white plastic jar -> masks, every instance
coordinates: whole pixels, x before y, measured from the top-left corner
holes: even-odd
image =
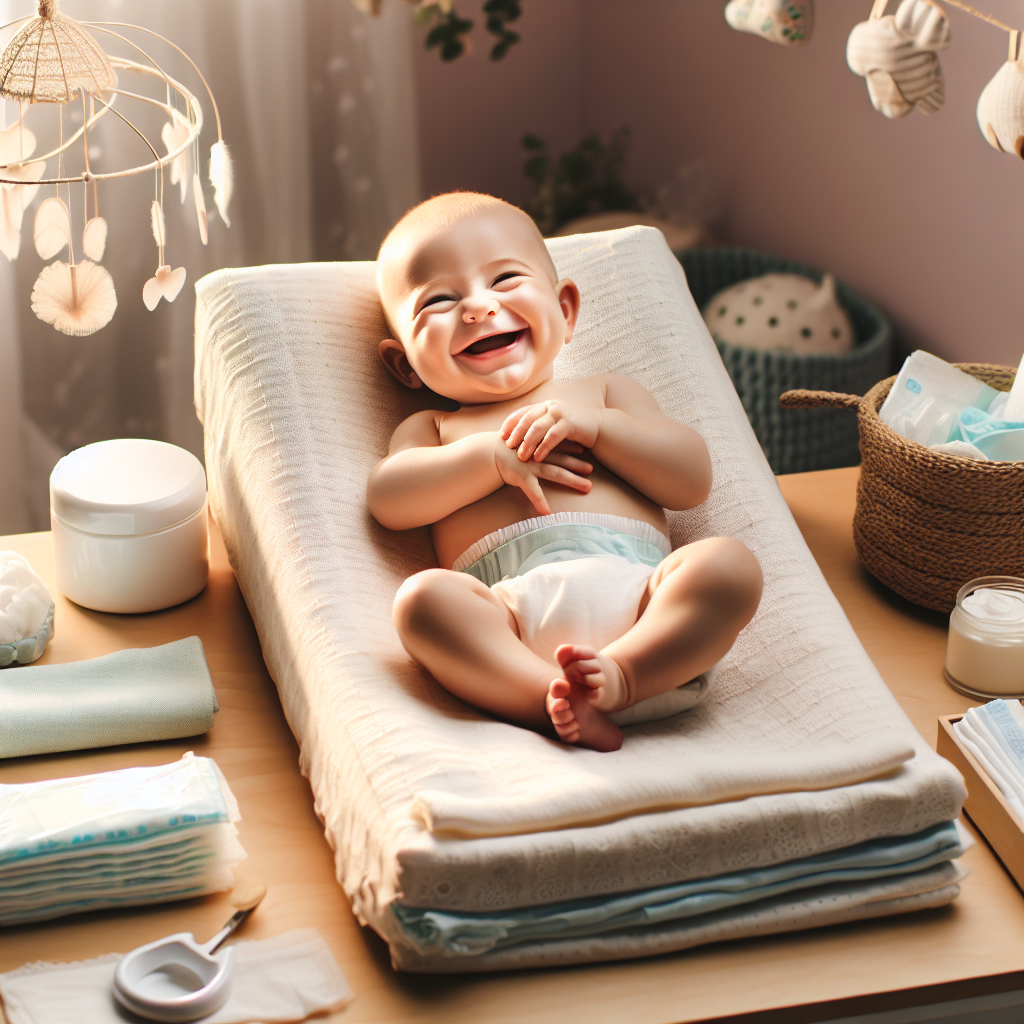
[[[1024,579],[1007,576],[987,576],[970,581],[959,590],[955,608],[951,614],[946,659],[946,677],[954,688],[971,696],[986,698],[1024,697]]]
[[[72,601],[98,611],[124,613],[149,612],[179,604],[200,592],[207,583],[209,561],[205,470],[195,455],[168,443],[142,439],[119,439],[94,443],[72,452],[59,461],[50,477],[51,522],[58,588]]]

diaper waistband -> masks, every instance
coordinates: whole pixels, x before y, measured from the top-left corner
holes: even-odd
[[[670,542],[658,529],[646,522],[600,513],[560,512],[551,515],[523,520],[486,535],[459,556],[451,569],[472,575],[489,587],[502,580],[521,575],[538,565],[597,555],[613,555],[654,567],[672,551]]]

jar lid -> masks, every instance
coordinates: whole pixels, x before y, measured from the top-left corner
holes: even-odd
[[[94,443],[73,451],[58,462],[50,477],[50,502],[53,513],[66,524],[85,532],[104,535],[137,535],[166,529],[196,513],[203,505],[206,494],[205,470],[199,460],[188,451],[168,443],[145,439],[117,439]]]

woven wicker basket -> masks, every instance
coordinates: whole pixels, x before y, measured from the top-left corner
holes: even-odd
[[[856,417],[844,409],[822,408],[808,414],[779,409],[778,396],[790,389],[823,390],[862,394],[891,369],[891,328],[879,310],[842,282],[837,280],[837,296],[850,317],[856,339],[856,348],[845,354],[804,356],[748,349],[714,339],[759,442],[774,473],[790,473],[853,465],[859,461]],[[701,310],[717,292],[739,281],[769,273],[797,273],[821,281],[822,273],[807,264],[740,247],[726,246],[688,249],[677,253],[696,303]]]
[[[861,469],[853,527],[858,556],[873,575],[897,593],[918,605],[948,613],[954,608],[958,588],[972,579],[987,575],[1024,576],[1024,462],[985,462],[934,452],[897,434],[879,418],[878,411],[896,378],[891,377],[875,385],[863,398],[848,394],[795,390],[782,395],[779,403],[790,410],[824,407],[857,409],[860,435]],[[955,365],[998,390],[1008,391],[1016,374],[1013,368],[985,364],[961,363]]]

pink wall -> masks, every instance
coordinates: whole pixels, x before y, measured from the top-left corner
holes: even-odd
[[[463,186],[491,191],[518,202],[526,196],[519,137],[528,129],[547,136],[556,149],[574,143],[584,131],[629,124],[633,130],[632,185],[651,189],[689,158],[706,155],[722,170],[729,239],[830,268],[889,312],[908,347],[926,347],[946,358],[1018,363],[1024,348],[1021,312],[1024,301],[1024,165],[989,148],[977,129],[973,113],[979,92],[1005,59],[1006,35],[952,9],[954,45],[942,58],[948,101],[940,114],[890,121],[871,108],[864,82],[845,67],[845,41],[853,24],[867,17],[871,0],[818,0],[818,22],[812,44],[794,51],[728,29],[722,17],[723,0],[524,0],[523,43],[501,64],[491,64],[481,52],[446,67],[432,53],[419,56],[418,76],[425,187],[432,192]],[[1012,23],[1024,15],[1017,0],[986,0],[986,9]]]
[[[500,63],[488,58],[492,38],[480,28],[482,0],[461,0],[459,11],[477,20],[473,52],[450,63],[442,63],[436,50],[418,48],[417,75],[423,183],[427,195],[459,188],[489,192],[522,203],[530,192],[521,170],[526,156],[520,142],[525,133],[534,132],[546,138],[556,153],[575,145],[587,127],[584,115],[585,85],[583,11],[585,0],[524,0],[524,14],[514,26],[523,38]]]

